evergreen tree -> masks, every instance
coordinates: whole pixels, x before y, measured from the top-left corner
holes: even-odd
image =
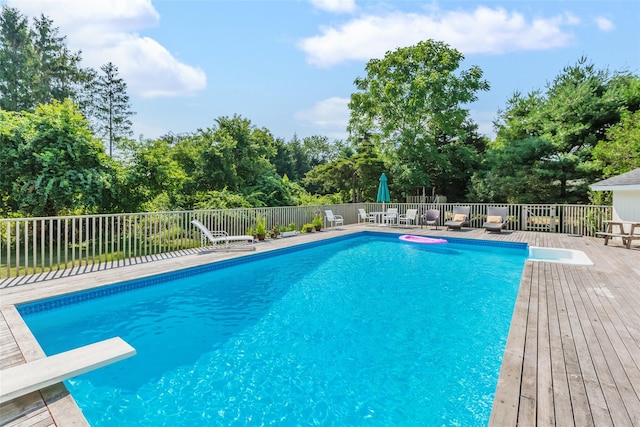
[[[109,148],[109,155],[113,157],[113,150],[114,144],[117,148],[119,142],[124,138],[132,135],[132,123],[129,118],[136,113],[131,111],[129,101],[129,97],[126,92],[127,86],[123,79],[118,78],[118,69],[113,63],[109,62],[101,67],[103,74],[98,76],[94,84],[94,94],[92,114],[94,121],[94,129],[97,134],[103,137]]]
[[[66,97],[72,99],[82,107],[82,102],[79,102],[85,87],[92,77],[92,70],[85,70],[80,67],[81,57],[80,52],[71,53],[65,45],[65,37],[60,37],[58,28],[53,27],[53,20],[41,14],[40,18],[34,19],[34,43],[35,63],[37,69],[33,93],[33,101],[36,105],[49,103],[53,100],[63,101]]]
[[[20,111],[33,108],[33,103],[29,100],[32,84],[32,76],[33,48],[27,19],[14,8],[3,7],[0,17],[0,108],[7,111]]]
[[[66,37],[59,36],[59,29],[53,26],[53,21],[43,15],[34,19],[34,26],[30,28],[27,18],[14,8],[3,7],[0,16],[0,107],[8,111],[32,111],[40,104],[47,104],[55,100],[62,102],[68,97],[83,107],[82,97],[89,81],[92,77],[92,71],[80,68],[81,57],[80,52],[70,52],[65,44]]]
[[[633,129],[637,124],[630,114],[638,110],[640,103],[640,77],[624,71],[612,73],[598,68],[581,57],[575,65],[566,67],[547,87],[545,91],[535,91],[526,96],[515,92],[496,122],[497,136],[484,157],[483,168],[475,173],[470,197],[477,201],[523,203],[585,203],[589,200],[588,185],[610,174],[621,173],[634,167]]]

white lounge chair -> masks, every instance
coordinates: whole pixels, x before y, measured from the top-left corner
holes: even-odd
[[[408,209],[405,214],[400,214],[398,217],[398,223],[403,223],[407,225],[412,225],[415,220],[416,222],[417,216],[417,209]]]
[[[254,237],[249,235],[239,235],[231,236],[225,231],[211,231],[203,224],[197,220],[192,220],[191,223],[196,226],[209,241],[215,249],[227,249],[233,246],[247,246],[251,250],[255,250],[254,241]]]
[[[334,226],[340,225],[344,225],[344,220],[342,216],[340,215],[334,215],[332,211],[333,210],[325,210],[325,215],[327,222]]]
[[[364,222],[368,222],[372,223],[376,221],[376,215],[372,214],[366,212],[365,209],[359,208],[358,210],[359,214],[358,221],[359,223],[361,219]]]

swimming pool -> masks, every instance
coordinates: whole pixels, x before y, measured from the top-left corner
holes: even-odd
[[[446,245],[424,245],[402,242],[394,235],[368,232],[269,254],[260,254],[75,295],[19,306],[21,314],[48,355],[118,335],[135,347],[139,355],[66,382],[92,426],[139,425],[301,425],[487,425],[517,290],[527,254],[526,244],[470,244],[454,238]]]

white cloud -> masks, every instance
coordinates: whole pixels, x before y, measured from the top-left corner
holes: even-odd
[[[345,12],[350,13],[356,10],[355,0],[309,0],[315,8],[329,12],[337,13],[341,13]]]
[[[136,93],[147,98],[176,96],[192,94],[204,88],[207,79],[202,70],[187,65],[177,60],[161,45],[151,38],[132,35],[123,35],[117,42],[109,46],[105,46],[98,51],[90,51],[83,55],[89,62],[97,63],[107,58],[116,65],[129,88],[135,88]],[[120,64],[124,64],[121,68]]]
[[[615,27],[614,23],[609,19],[604,17],[596,17],[595,20],[596,24],[601,31],[606,31],[604,32],[612,31]]]
[[[350,99],[347,98],[334,97],[316,102],[311,108],[297,112],[294,119],[302,123],[321,130],[330,135],[337,138],[342,138],[346,137],[346,128],[348,124],[350,113],[348,106]]]
[[[159,15],[152,5],[150,0],[101,0],[88,2],[84,0],[8,0],[9,5],[17,8],[23,13],[33,16],[44,14],[54,20],[54,25],[68,30],[65,34],[73,33],[77,30],[83,30],[82,21],[110,32],[126,32],[157,25],[159,19]],[[78,26],[81,28],[72,28]]]
[[[394,12],[382,16],[364,15],[350,21],[339,27],[322,27],[320,35],[300,41],[299,46],[307,55],[307,61],[316,66],[329,67],[342,62],[353,60],[368,60],[372,58],[381,58],[385,52],[404,46],[409,46],[423,40],[432,39],[443,41],[465,54],[501,54],[514,51],[533,50],[543,50],[567,45],[573,35],[565,30],[566,26],[576,25],[579,21],[575,16],[565,15],[527,20],[523,14],[515,12],[510,13],[502,8],[493,9],[481,6],[472,11],[452,11],[444,12],[432,9],[426,14]]]
[[[29,16],[45,15],[53,20],[53,25],[60,28],[60,35],[67,36],[67,45],[71,51],[82,51],[83,65],[99,70],[101,66],[108,62],[114,63],[118,68],[120,77],[124,79],[130,93],[146,97],[159,97],[192,95],[206,88],[206,76],[203,70],[181,62],[155,40],[140,36],[136,31],[158,25],[160,16],[151,4],[151,0],[49,0],[45,1],[31,0],[8,0],[8,6],[17,8],[22,13]]]

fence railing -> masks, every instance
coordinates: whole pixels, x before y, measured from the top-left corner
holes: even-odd
[[[470,228],[481,228],[486,218],[488,207],[507,207],[509,222],[506,229],[516,231],[535,231],[572,234],[587,236],[595,236],[596,232],[604,230],[605,221],[610,220],[612,216],[612,206],[544,204],[510,204],[428,203],[388,203],[383,206],[397,208],[400,213],[404,213],[407,209],[416,208],[419,212],[423,212],[427,209],[436,209],[440,210],[439,225],[452,218],[454,206],[470,206]],[[382,203],[369,203],[365,205],[367,210],[380,210]]]
[[[293,223],[297,230],[327,209],[343,216],[345,225],[359,222],[358,207],[370,211],[379,211],[391,207],[398,208],[399,213],[405,213],[407,209],[416,208],[421,212],[434,208],[440,210],[440,225],[447,221],[456,203],[362,203],[337,205],[182,211],[54,217],[0,219],[0,280],[9,278],[71,269],[79,272],[92,271],[145,262],[165,257],[176,256],[203,245],[200,232],[189,223],[197,218],[212,230],[225,230],[230,234],[245,234],[259,215],[267,217],[267,229]],[[508,229],[565,233],[592,236],[604,227],[604,221],[611,218],[611,206],[549,205],[464,204],[471,207],[471,228],[481,228],[489,206],[508,206],[509,220]]]

